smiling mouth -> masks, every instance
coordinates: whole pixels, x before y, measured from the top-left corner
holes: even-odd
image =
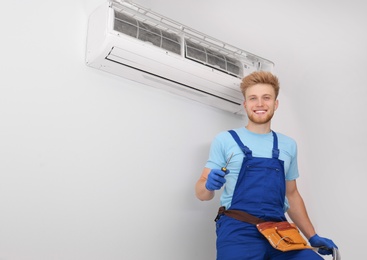
[[[266,110],[255,110],[254,113],[257,114],[265,114],[266,112]]]

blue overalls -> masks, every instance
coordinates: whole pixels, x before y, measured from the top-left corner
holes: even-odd
[[[239,174],[233,196],[231,205],[229,209],[244,211],[257,217],[269,221],[282,221],[286,220],[283,208],[284,204],[286,187],[285,182],[284,162],[279,159],[279,153],[277,135],[273,131],[273,143],[272,158],[261,158],[252,156],[252,151],[242,143],[239,137],[235,131],[231,130],[229,132],[237,143],[245,155]],[[274,249],[261,233],[257,229],[255,225],[237,220],[223,214],[217,221],[217,260],[254,260],[277,259],[294,259],[301,260],[324,259],[311,249],[284,252]]]

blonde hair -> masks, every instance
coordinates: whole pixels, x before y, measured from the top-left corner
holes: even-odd
[[[275,92],[275,97],[276,99],[279,93],[279,81],[277,77],[271,73],[266,71],[256,71],[252,73],[243,78],[241,83],[240,88],[244,97],[246,97],[245,94],[247,89],[252,86],[258,84],[268,84],[272,86]]]

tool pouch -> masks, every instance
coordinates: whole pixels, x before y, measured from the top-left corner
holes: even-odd
[[[312,249],[312,247],[308,245],[306,241],[302,236],[294,223],[289,223],[287,220],[282,222],[268,222],[260,223],[256,225],[259,232],[263,234],[273,247],[281,251],[299,250],[304,249],[308,249],[306,248]]]

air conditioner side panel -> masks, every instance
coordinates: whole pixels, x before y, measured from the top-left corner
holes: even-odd
[[[109,34],[108,29],[111,25],[110,24],[110,13],[111,9],[108,2],[101,5],[95,10],[93,12],[90,16],[88,22],[87,40],[86,51],[86,64],[90,66],[98,60],[102,56],[107,55],[106,50],[110,49],[109,48],[110,39],[107,34]]]

